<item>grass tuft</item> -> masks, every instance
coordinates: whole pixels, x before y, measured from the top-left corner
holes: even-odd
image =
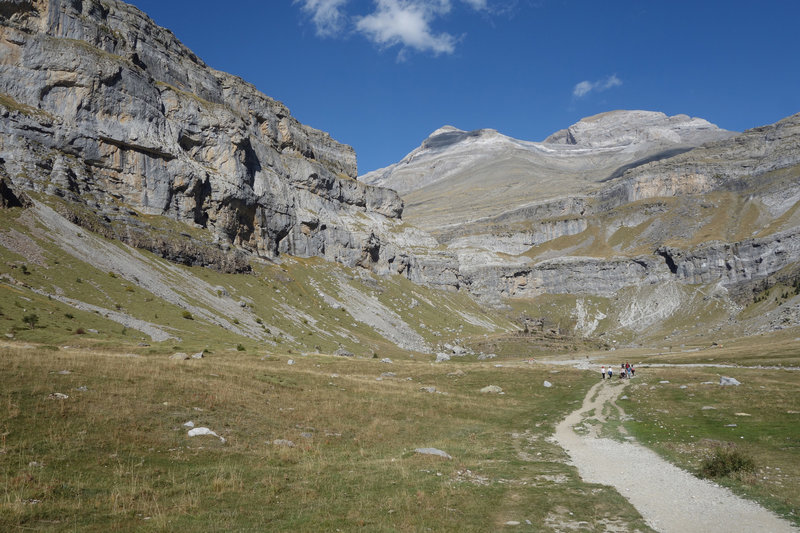
[[[723,477],[742,472],[753,472],[755,469],[755,462],[752,457],[734,448],[717,447],[710,458],[704,460],[701,466],[701,473],[703,477],[710,478],[716,478]]]

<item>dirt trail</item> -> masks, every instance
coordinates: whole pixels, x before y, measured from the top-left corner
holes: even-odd
[[[585,418],[592,417],[604,422],[603,408],[607,404],[621,411],[614,401],[624,389],[623,384],[601,381],[591,388],[581,406],[556,427],[555,439],[568,453],[582,478],[588,482],[612,486],[636,508],[652,528],[661,532],[723,532],[727,533],[761,531],[796,533],[800,530],[755,503],[738,497],[727,489],[709,481],[697,478],[669,463],[650,450],[633,442],[620,442],[592,435],[580,436],[573,431],[573,427],[582,423]]]

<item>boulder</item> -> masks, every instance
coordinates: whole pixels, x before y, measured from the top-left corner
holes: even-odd
[[[206,427],[199,427],[191,429],[187,433],[189,437],[202,436],[206,435],[213,436],[219,438],[222,443],[226,443],[226,439],[220,436],[213,431]]]
[[[719,385],[722,386],[737,386],[742,384],[739,381],[734,378],[730,377],[721,376],[720,378]]]
[[[453,457],[441,450],[434,448],[418,448],[414,450],[416,454],[428,455],[432,455],[444,458],[449,460]]]
[[[498,386],[494,385],[491,385],[484,387],[479,391],[482,393],[487,393],[498,394],[503,392],[502,388]]]

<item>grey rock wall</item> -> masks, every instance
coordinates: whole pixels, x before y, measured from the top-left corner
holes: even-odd
[[[298,123],[284,105],[266,96],[239,78],[209,68],[167,30],[159,27],[136,8],[115,0],[57,0],[26,2],[2,0],[0,6],[0,156],[14,185],[58,196],[82,205],[119,225],[135,226],[138,215],[164,215],[211,231],[217,241],[260,256],[274,258],[280,254],[319,255],[356,265],[369,238],[370,228],[357,228],[348,218],[368,216],[379,232],[391,226],[402,214],[403,204],[395,192],[358,183],[356,157],[352,148],[334,141],[328,134]],[[143,244],[109,227],[105,230],[133,244]]]

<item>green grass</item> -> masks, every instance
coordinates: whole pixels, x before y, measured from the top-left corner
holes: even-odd
[[[612,489],[582,483],[560,449],[546,440],[556,422],[577,405],[592,380],[583,372],[563,371],[549,377],[555,388],[541,388],[538,369],[474,364],[463,377],[447,376],[453,367],[412,361],[387,365],[378,361],[307,356],[288,366],[285,355],[265,359],[233,352],[196,361],[171,361],[162,356],[126,357],[97,351],[0,348],[0,376],[7,384],[0,398],[4,413],[0,422],[0,529],[23,528],[90,531],[125,530],[260,530],[481,531],[501,529],[507,520],[531,521],[533,530],[553,529],[545,524],[609,521],[630,529],[648,530],[636,512]],[[224,444],[214,437],[188,437],[184,421],[214,430],[228,440]],[[413,453],[416,447],[437,447],[454,456],[452,461]],[[507,394],[486,396],[478,390],[488,384],[500,384]],[[291,448],[269,444],[287,438],[296,444]],[[434,386],[445,394],[420,392],[420,386]],[[70,395],[66,400],[47,399],[54,391]],[[375,379],[389,369],[399,377]]]

